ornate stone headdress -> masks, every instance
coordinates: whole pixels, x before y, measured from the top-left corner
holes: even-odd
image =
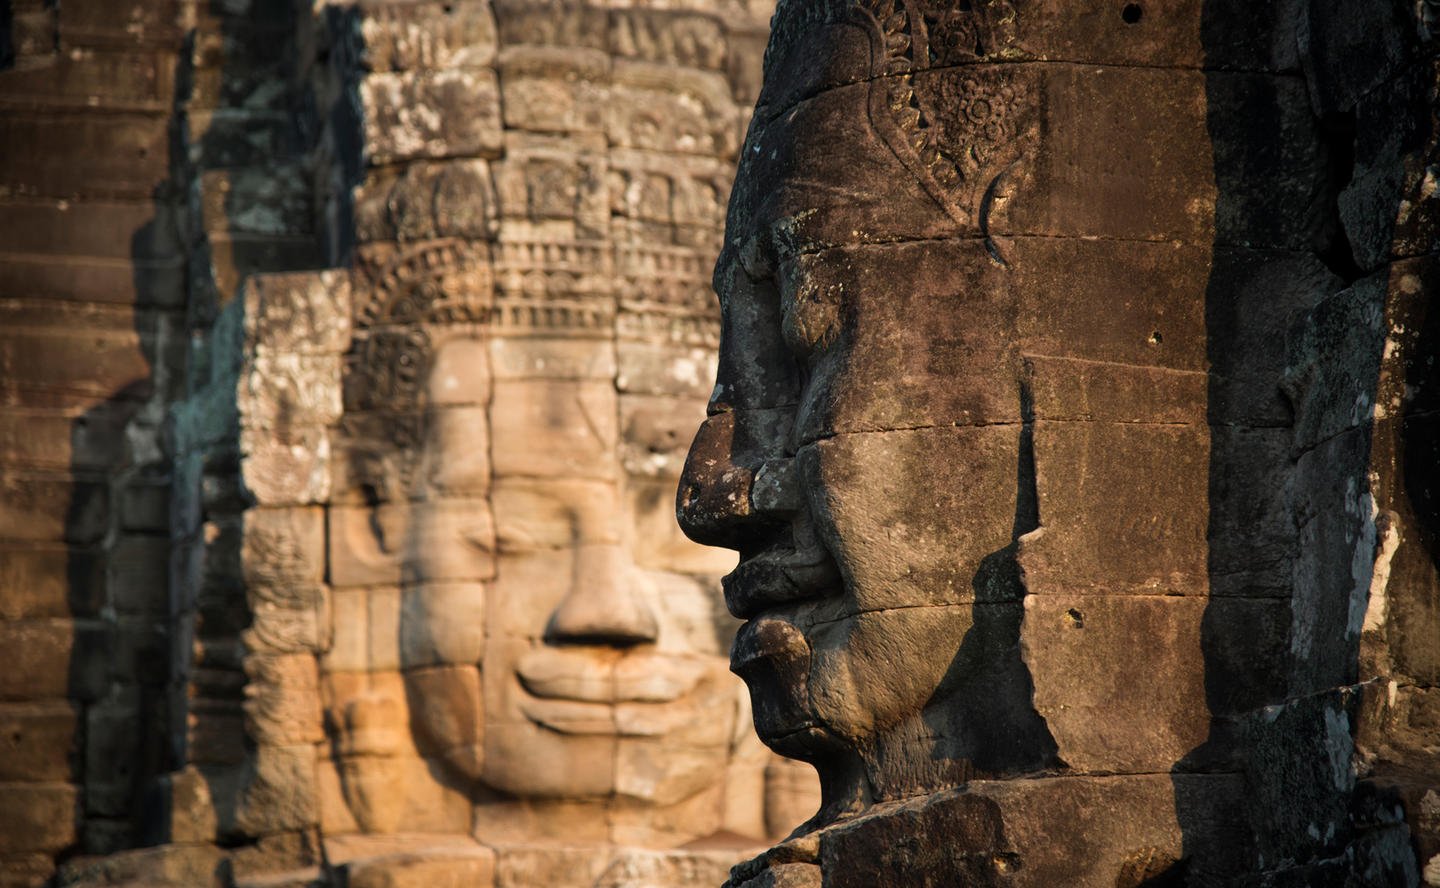
[[[1017,58],[1017,0],[780,0],[766,60],[767,72],[808,33],[828,25],[844,23],[858,26],[871,36],[870,71],[854,71],[855,79],[871,82],[870,119],[896,156],[958,225],[984,230],[987,206],[1000,179],[1016,164],[1039,133],[1034,92],[1014,68],[983,64]]]
[[[541,336],[642,342],[692,348],[716,348],[719,332],[718,309],[709,282],[709,253],[694,247],[619,244],[606,240],[567,243],[442,240],[405,248],[378,269],[362,270],[352,344],[344,365],[346,434],[370,454],[354,469],[362,482],[378,488],[397,482],[408,489],[415,464],[412,455],[420,443],[425,405],[424,388],[439,340],[453,333],[520,338]]]

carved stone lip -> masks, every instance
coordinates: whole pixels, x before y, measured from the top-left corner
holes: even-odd
[[[742,676],[763,662],[773,665],[787,663],[809,663],[810,646],[801,630],[788,620],[775,615],[763,615],[750,620],[737,631],[731,650],[731,671]]]
[[[659,704],[672,702],[690,693],[712,668],[700,658],[671,656],[652,652],[636,651],[616,656],[616,651],[597,648],[560,648],[546,646],[530,651],[522,657],[515,669],[524,692],[535,699],[592,705],[601,704]]]
[[[798,550],[784,547],[774,547],[744,560],[721,580],[727,608],[738,619],[751,619],[770,607],[826,597],[839,586],[840,576],[838,568],[828,553],[821,549]]]

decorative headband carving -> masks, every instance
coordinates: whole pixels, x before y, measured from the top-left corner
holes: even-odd
[[[1000,181],[1020,160],[1038,136],[1037,100],[1018,66],[985,64],[1017,57],[1018,12],[1016,0],[972,0],[964,3],[935,0],[781,0],[777,7],[775,32],[765,58],[768,71],[805,35],[828,25],[847,24],[858,27],[871,37],[870,70],[854,72],[856,81],[870,81],[870,119],[899,160],[957,224],[988,235],[986,215]]]

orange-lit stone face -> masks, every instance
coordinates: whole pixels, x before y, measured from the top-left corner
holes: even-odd
[[[654,479],[621,463],[631,441],[621,441],[620,398],[612,378],[557,378],[537,376],[496,380],[491,416],[495,479],[492,494],[496,518],[497,574],[489,606],[484,660],[486,727],[484,783],[514,796],[563,799],[616,797],[663,806],[675,805],[717,785],[729,757],[736,716],[734,689],[724,671],[725,632],[712,578],[685,573],[671,553],[641,553],[643,527],[654,518],[631,488]],[[611,344],[576,341],[568,349],[611,349]],[[661,469],[676,462],[673,453],[652,453]],[[502,346],[512,352],[528,345],[518,339]]]

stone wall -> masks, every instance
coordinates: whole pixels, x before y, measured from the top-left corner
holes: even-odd
[[[4,777],[4,884],[39,884],[58,859],[99,855],[174,838],[166,817],[171,770],[239,746],[237,734],[191,743],[196,683],[238,703],[244,682],[234,655],[191,650],[199,609],[189,596],[193,540],[203,536],[188,485],[204,476],[215,512],[224,512],[233,483],[235,455],[212,451],[209,462],[189,460],[193,430],[168,418],[169,407],[237,355],[212,354],[208,345],[217,316],[250,271],[331,265],[339,254],[325,236],[323,194],[334,194],[340,178],[311,179],[331,167],[319,118],[330,80],[315,65],[323,23],[286,3],[228,5],[182,2],[136,4],[23,2],[7,8],[6,46],[14,51],[11,70],[0,72],[3,143],[3,426],[3,631],[15,664],[3,695],[12,770]],[[204,828],[186,823],[180,840]]]
[[[57,853],[113,851],[135,842],[134,820],[146,782],[171,766],[167,719],[171,684],[168,584],[170,471],[162,439],[165,404],[183,390],[187,344],[184,200],[162,184],[171,176],[174,101],[189,8],[175,3],[133,5],[23,2],[7,6],[6,46],[15,65],[0,74],[0,416],[0,641],[9,662],[0,689],[5,765],[0,766],[0,883],[37,884],[51,873]]]

